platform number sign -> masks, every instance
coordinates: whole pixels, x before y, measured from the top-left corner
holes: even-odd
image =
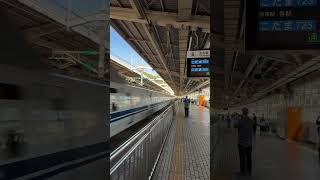
[[[320,0],[247,0],[246,5],[246,25],[245,42],[246,50],[281,50],[285,49],[289,50],[308,49],[320,49]]]
[[[209,77],[209,69],[210,63],[209,65],[210,55],[210,50],[200,50],[196,51],[188,51],[187,54],[187,77]]]

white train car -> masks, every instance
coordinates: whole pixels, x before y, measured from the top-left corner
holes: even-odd
[[[106,158],[108,154],[108,123],[105,119],[109,111],[105,109],[108,107],[108,85],[103,83],[78,79],[60,75],[41,73],[43,74],[34,73],[30,71],[4,65],[0,65],[0,179],[33,179],[70,180],[99,179],[105,178],[105,172],[107,167],[108,169]]]
[[[121,83],[111,82],[110,85],[110,137],[111,137],[117,134],[135,124],[168,105],[174,97],[170,95],[163,93],[150,90],[138,87],[128,85]]]
[[[55,74],[51,74],[40,59],[44,58],[37,53],[23,40],[22,36],[15,26],[4,13],[0,11],[0,19],[3,24],[0,36],[1,41],[0,80],[0,180],[23,179],[75,180],[106,179],[106,172],[109,167],[108,158],[109,131],[107,117],[109,109],[109,82],[87,80]]]

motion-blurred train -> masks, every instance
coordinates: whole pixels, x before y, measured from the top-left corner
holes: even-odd
[[[170,103],[173,98],[173,96],[163,93],[132,86],[121,83],[111,82],[110,85],[110,137],[112,137],[120,132],[142,120],[165,107]]]
[[[112,81],[110,87],[106,82],[80,79],[59,74],[50,73],[32,68],[28,69],[4,64],[0,64],[0,179],[30,178],[71,180],[94,179],[104,179],[107,166],[106,158],[108,151],[108,135],[113,136],[145,118],[151,114],[158,111],[170,103],[173,97],[163,93],[148,90]],[[108,105],[110,102],[110,123],[107,118],[109,114]],[[110,132],[108,127],[110,124]]]
[[[19,178],[26,179],[30,178],[72,180],[99,179],[105,178],[105,169],[108,168],[106,158],[108,154],[108,135],[109,131],[107,119],[108,111],[108,85],[102,82],[88,81],[84,80],[57,74],[39,73],[34,70],[28,70],[0,64],[0,179],[14,179]]]
[[[108,162],[108,144],[109,131],[107,118],[109,109],[109,87],[108,82],[87,80],[56,74],[51,74],[41,60],[42,57],[38,54],[24,41],[19,32],[8,20],[0,11],[0,19],[3,24],[2,28],[0,48],[1,53],[0,60],[0,180],[25,179],[72,180],[106,179],[106,172],[109,167]]]

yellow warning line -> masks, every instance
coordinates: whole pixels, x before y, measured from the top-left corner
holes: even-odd
[[[173,150],[173,155],[171,161],[171,165],[169,177],[169,180],[183,180],[185,179],[184,166],[184,120],[184,110],[181,104],[179,104],[178,112],[176,115],[176,127],[175,142]]]

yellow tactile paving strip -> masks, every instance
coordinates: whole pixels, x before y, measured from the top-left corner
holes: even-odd
[[[182,106],[179,106],[177,115],[176,116],[176,131],[175,142],[173,150],[173,156],[171,160],[171,166],[169,176],[169,180],[185,180],[184,165],[184,146],[185,148],[184,141],[184,114]]]

